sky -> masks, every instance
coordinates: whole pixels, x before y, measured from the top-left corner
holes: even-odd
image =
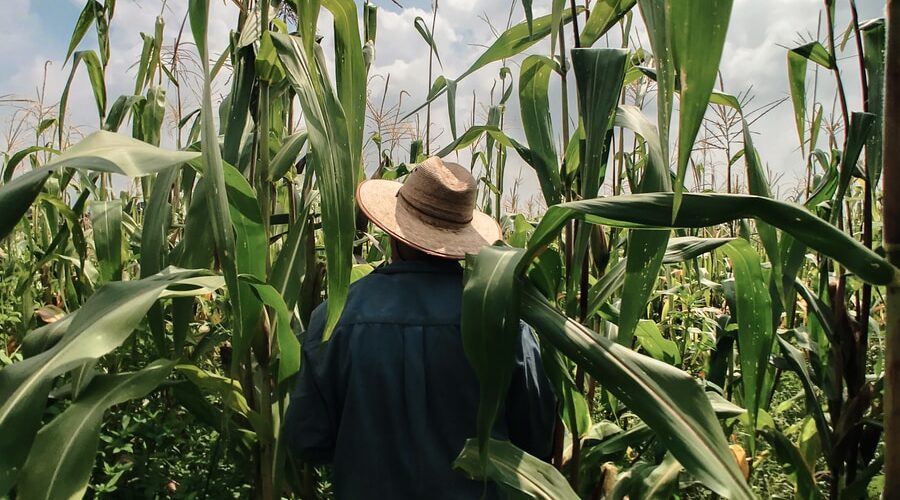
[[[83,6],[83,0],[7,0],[6,14],[0,20],[0,115],[0,151],[11,153],[32,143],[34,134],[20,124],[43,89],[45,107],[56,106],[71,68],[63,62],[74,24]],[[815,38],[823,0],[735,0],[720,69],[725,92],[736,94],[750,91],[754,97],[749,109],[788,98],[786,49]],[[381,115],[381,130],[392,130],[398,141],[395,157],[404,157],[410,135],[424,133],[425,111],[400,124],[394,122],[423,102],[428,88],[428,47],[413,25],[417,16],[431,22],[431,2],[423,0],[373,0],[379,7],[375,64],[370,73],[370,132],[378,126],[373,117]],[[507,25],[525,19],[520,2],[485,0],[441,0],[438,6],[434,35],[443,64],[434,63],[434,74],[454,78],[463,72]],[[108,99],[111,104],[119,95],[131,93],[142,43],[140,32],[152,33],[156,16],[161,14],[166,21],[165,44],[172,45],[184,15],[187,0],[118,0],[111,30],[112,54],[107,74]],[[781,197],[789,197],[804,174],[804,159],[799,149],[791,102],[787,99],[753,124],[754,140]],[[460,133],[470,125],[485,123],[488,108],[500,99],[500,62],[485,67],[458,84],[456,118]],[[86,74],[80,70],[72,83],[68,121],[84,134],[98,127],[97,113]],[[237,10],[231,1],[211,0],[210,38],[212,55],[220,53],[237,21]],[[855,45],[851,41],[839,55],[850,111],[861,109]],[[446,100],[442,98],[432,105],[432,152],[451,142]],[[537,194],[537,182],[528,167],[511,152],[507,169],[507,187],[520,177],[522,198]],[[515,91],[505,110],[504,126],[507,134],[524,142]],[[828,119],[833,109],[833,77],[820,70],[818,93]],[[881,16],[884,4],[881,0],[857,0],[861,21]],[[527,53],[549,54],[548,41],[531,46],[523,55],[507,62],[517,87],[518,65]],[[636,15],[630,45],[650,50],[642,20]],[[839,36],[850,21],[847,2],[837,2],[836,30]],[[559,109],[560,83],[551,81],[551,101],[554,105],[554,130],[561,130]],[[320,17],[320,31],[325,35],[326,53],[331,53],[328,15]],[[548,12],[550,0],[535,0],[535,16]],[[227,81],[218,81],[214,98],[221,99],[229,89]],[[96,48],[94,31],[90,31],[79,48]],[[620,36],[616,34],[597,45],[619,46]],[[574,78],[569,78],[571,108],[575,107]],[[374,146],[367,146],[370,172],[374,167]],[[652,103],[643,110],[655,123],[655,109]],[[163,137],[163,146],[174,147],[174,134]],[[468,165],[468,152],[450,157]],[[190,101],[195,90],[189,85],[181,90]],[[808,85],[812,86],[814,64],[809,64]],[[724,184],[723,173],[714,180],[718,189]],[[169,100],[173,101],[175,90],[169,87]]]

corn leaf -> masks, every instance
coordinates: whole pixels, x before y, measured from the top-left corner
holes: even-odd
[[[885,53],[885,23],[883,17],[864,24],[861,28],[863,41],[865,66],[868,77],[868,110],[875,115],[875,123],[867,142],[866,155],[866,171],[869,181],[873,187],[877,185],[881,178],[883,147],[883,125]]]
[[[738,342],[741,371],[741,384],[743,391],[743,405],[747,410],[751,429],[757,429],[757,419],[760,408],[763,404],[761,398],[769,357],[774,340],[772,305],[766,278],[763,274],[758,254],[746,240],[737,239],[723,246],[723,250],[730,259],[736,287],[736,312],[738,327]],[[750,431],[749,438],[751,456],[755,454],[756,446],[756,434]]]
[[[96,255],[99,263],[101,280],[104,282],[121,279],[123,262],[122,261],[122,200],[110,200],[108,201],[95,201],[90,204],[91,210],[91,218]]]
[[[67,51],[64,63],[68,61],[96,18],[96,13],[103,9],[101,4],[95,0],[89,0],[85,5],[77,19]]]
[[[23,468],[17,492],[20,497],[33,499],[80,498],[86,491],[97,452],[104,413],[111,407],[133,399],[142,398],[158,386],[171,371],[176,361],[157,360],[138,372],[110,375],[101,375],[94,378],[85,392],[71,405],[40,430],[36,437],[27,461]]]
[[[806,78],[807,63],[808,59],[793,51],[788,51],[787,57],[788,69],[788,75],[791,99],[793,107],[796,126],[802,154],[805,143],[806,115],[806,86],[805,82]],[[810,144],[809,151],[814,146]]]
[[[576,218],[583,218],[591,223],[630,228],[645,228],[706,227],[748,217],[758,218],[788,233],[808,246],[838,261],[864,281],[878,285],[890,283],[895,277],[896,270],[889,262],[832,225],[811,213],[801,206],[758,196],[730,194],[684,194],[683,208],[673,222],[666,214],[666,209],[672,209],[674,195],[670,193],[649,193],[571,202],[550,207],[535,230],[528,247],[529,255],[522,261],[527,263],[556,237],[566,221]]]
[[[453,80],[458,83],[464,78],[492,62],[510,58],[524,51],[550,34],[553,14],[534,19],[530,31],[527,23],[517,24],[501,34],[476,60],[469,68],[458,77]],[[402,121],[425,107],[447,91],[446,83],[442,85],[432,87],[425,102],[405,115]],[[564,9],[560,23],[566,24],[572,19],[572,9]],[[581,12],[584,8],[579,7],[577,11]]]
[[[688,471],[716,493],[734,499],[753,498],[752,492],[738,469],[730,452],[708,398],[690,375],[672,366],[640,354],[600,336],[558,312],[531,287],[526,287],[523,293],[522,315],[524,320],[534,327],[542,340],[549,343],[580,365],[654,430],[658,439]]]
[[[491,479],[509,494],[509,498],[528,498],[544,500],[578,500],[577,496],[561,473],[549,464],[522,451],[510,442],[490,439],[487,446],[488,462],[487,468],[483,469],[479,461],[479,443],[471,438],[453,463],[454,469],[461,472],[470,479]]]
[[[833,69],[832,56],[824,46],[819,41],[815,41],[792,49],[791,51],[827,69]]]
[[[677,171],[674,188],[673,219],[678,212],[681,202],[688,162],[714,86],[723,49],[733,0],[679,0],[672,2],[668,17],[671,33],[672,52],[681,88]]]
[[[637,0],[602,0],[592,4],[590,15],[580,35],[580,45],[583,47],[591,47],[617,23],[624,16],[636,5]]]
[[[298,132],[286,138],[276,155],[271,162],[269,172],[270,180],[279,180],[294,166],[300,152],[307,141],[308,135],[306,132]]]
[[[350,257],[354,239],[355,223],[354,195],[356,168],[351,151],[355,147],[350,144],[351,137],[344,111],[327,78],[322,60],[317,56],[315,61],[308,60],[297,37],[273,33],[273,40],[289,80],[298,94],[306,123],[310,145],[322,200],[322,220],[329,277],[327,285],[329,298],[324,338],[328,338],[339,318],[347,296],[351,266]]]
[[[572,64],[578,92],[579,109],[585,133],[584,138],[584,155],[581,172],[582,198],[593,198],[597,196],[600,186],[605,178],[606,158],[602,155],[605,151],[606,135],[611,123],[611,117],[616,110],[622,87],[627,53],[624,49],[585,48],[571,50]]]
[[[558,35],[559,31],[563,26],[562,21],[566,0],[551,0],[551,31],[550,36],[551,40],[551,50],[550,57],[553,58],[556,53],[556,45],[558,42]],[[533,21],[532,26],[529,34],[533,34]]]
[[[40,192],[44,184],[51,174],[64,168],[84,168],[96,171],[121,174],[137,177],[161,171],[183,163],[197,157],[197,153],[163,150],[132,138],[106,131],[98,131],[89,135],[77,144],[68,148],[51,162],[42,167],[15,178],[10,182],[0,186],[0,213],[5,214],[0,220],[0,240],[9,234]]]
[[[832,435],[831,431],[821,406],[817,399],[817,388],[813,381],[804,356],[800,351],[779,335],[777,338],[783,358],[790,369],[796,373],[803,387],[807,411],[813,418],[819,436],[823,444],[822,451],[827,460],[831,459],[832,452],[830,446]]]
[[[522,124],[529,149],[534,153],[543,166],[541,170],[536,170],[545,202],[549,205],[558,203],[561,198],[562,183],[560,178],[558,158],[553,137],[552,120],[550,114],[549,91],[549,79],[553,69],[558,66],[553,60],[542,56],[532,55],[525,58],[521,65],[518,92]]]
[[[247,180],[235,167],[223,162],[223,171],[230,215],[235,238],[235,265],[239,276],[250,275],[260,281],[266,278],[266,259],[260,256],[268,252],[268,244],[255,193]],[[233,356],[240,357],[250,348],[258,332],[258,323],[262,309],[262,305],[246,282],[239,280],[238,285],[242,314],[242,327],[232,335]]]
[[[335,65],[337,97],[345,116],[349,142],[344,145],[349,151],[352,178],[356,178],[361,164],[367,93],[366,88],[366,70],[364,62],[355,2],[351,0],[323,0],[322,5],[331,12],[334,19]],[[325,64],[318,64],[320,75],[325,75]]]
[[[103,67],[95,51],[91,50],[81,51],[75,53],[71,70],[63,90],[59,105],[57,130],[59,144],[62,145],[65,132],[65,119],[69,94],[74,77],[79,64],[83,61],[87,70],[92,89],[94,95],[100,121],[101,125],[106,114],[106,86],[103,71]]]
[[[417,16],[414,20],[414,27],[425,41],[437,59],[439,65],[443,68],[437,46],[433,38],[433,36],[425,21],[421,16]],[[531,21],[529,17],[529,26]]]
[[[676,81],[675,76],[675,65],[673,57],[671,24],[668,20],[669,14],[665,0],[638,0],[638,5],[645,23],[655,61],[658,87],[657,107],[658,129],[660,152],[663,164],[668,168],[669,156],[669,134]]]
[[[224,167],[215,126],[215,120],[212,106],[211,85],[212,77],[209,70],[209,58],[206,41],[208,18],[208,0],[190,0],[188,10],[193,36],[201,58],[201,63],[204,73],[201,109],[201,144],[204,176],[208,179],[206,198],[210,224],[215,243],[215,250],[226,281],[235,322],[234,336],[239,342],[246,336],[242,329],[244,320],[235,251],[235,241],[225,179]],[[239,357],[235,356],[232,362],[237,363]]]
[[[464,350],[480,382],[480,398],[476,424],[478,447],[483,467],[488,467],[488,444],[494,422],[505,400],[512,374],[516,343],[520,334],[518,288],[516,286],[515,271],[525,250],[492,246],[483,248],[477,255],[467,255],[461,318],[461,332]]]
[[[761,432],[774,451],[780,462],[795,479],[797,497],[807,499],[822,500],[826,498],[818,488],[813,469],[809,466],[796,446],[781,432],[777,430],[766,430]]]
[[[670,233],[665,231],[633,229],[629,232],[624,283],[618,326],[619,326],[617,341],[623,345],[630,346],[633,339],[633,333],[645,311],[646,304],[653,291],[666,250]],[[671,191],[671,181],[668,166],[664,159],[661,145],[656,129],[635,106],[623,106],[619,108],[621,118],[617,115],[616,124],[632,130],[643,138],[649,151],[649,158],[645,165],[643,178],[637,188],[637,192],[648,192]]]
[[[840,173],[840,179],[834,201],[834,207],[840,207],[851,181],[853,175],[857,168],[857,161],[870,135],[875,118],[875,114],[862,112],[852,112],[850,119],[850,125],[845,150],[841,158]],[[832,214],[833,218],[840,214],[839,210],[835,209]]]
[[[209,292],[221,286],[221,280],[205,271],[168,269],[161,273],[142,280],[111,282],[94,293],[75,314],[62,339],[51,348],[39,354],[0,370],[0,446],[0,492],[7,492],[15,481],[41,423],[41,417],[53,378],[88,361],[95,360],[117,348],[128,338],[155,301],[163,297],[190,296]],[[178,292],[166,289],[177,285],[184,285]]]

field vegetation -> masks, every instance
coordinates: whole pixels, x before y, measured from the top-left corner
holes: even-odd
[[[482,383],[478,430],[453,464],[459,473],[497,482],[515,498],[876,498],[899,477],[897,441],[885,440],[885,416],[893,413],[889,330],[898,323],[896,241],[890,237],[890,157],[882,154],[892,79],[885,78],[889,29],[885,19],[860,20],[850,0],[851,19],[835,20],[835,0],[823,0],[819,37],[785,50],[790,99],[806,181],[789,200],[782,200],[753,142],[753,121],[779,103],[752,104],[752,95],[722,88],[718,72],[732,8],[732,0],[621,0],[512,2],[512,21],[461,75],[439,75],[440,63],[429,66],[428,100],[386,111],[370,69],[378,48],[378,7],[346,0],[233,0],[240,8],[225,52],[212,54],[208,38],[209,0],[189,0],[182,25],[168,26],[158,17],[154,33],[140,33],[144,44],[131,95],[111,96],[105,91],[115,0],[88,0],[73,29],[67,60],[72,75],[87,73],[93,95],[73,95],[70,78],[61,96],[46,96],[17,126],[15,145],[3,154],[0,199],[0,498],[145,497],[208,498],[328,498],[329,470],[293,462],[279,434],[311,310],[328,297],[327,331],[336,325],[350,284],[389,259],[388,238],[361,217],[354,204],[354,187],[365,178],[403,179],[413,165],[431,155],[467,159],[480,184],[479,207],[502,223],[506,240],[467,258],[462,333],[468,356]],[[550,465],[488,436],[509,382],[515,337],[520,318],[534,327],[560,404],[558,442]],[[499,62],[501,68],[483,120],[465,125],[455,115],[458,82]],[[96,101],[98,130],[87,133],[66,123],[68,103],[76,98]],[[523,161],[538,179],[537,202],[506,178],[511,163]],[[449,57],[433,40],[434,20],[418,18],[415,25],[434,64]],[[450,131],[432,131],[432,105],[446,99]],[[507,131],[507,101],[517,95],[522,130]],[[845,87],[862,87],[863,108],[849,109]],[[629,46],[638,23],[646,27],[650,47]],[[837,61],[842,54],[856,56],[859,70],[847,72]],[[818,78],[836,82],[833,96],[818,91]],[[334,23],[325,36],[317,31],[323,11]]]

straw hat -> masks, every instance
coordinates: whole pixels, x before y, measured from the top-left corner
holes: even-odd
[[[405,183],[379,179],[363,181],[357,188],[356,196],[359,206],[372,223],[400,241],[431,255],[460,260],[468,253],[476,253],[482,246],[489,245],[502,238],[501,228],[493,218],[475,209],[476,197],[476,182],[467,169],[455,163],[443,162],[439,157],[429,157],[415,168],[408,176]]]

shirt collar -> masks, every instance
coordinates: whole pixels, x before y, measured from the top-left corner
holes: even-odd
[[[440,259],[430,259],[432,260],[410,261],[396,261],[380,268],[376,272],[387,274],[414,273],[443,274],[462,274],[462,266],[456,261]]]

